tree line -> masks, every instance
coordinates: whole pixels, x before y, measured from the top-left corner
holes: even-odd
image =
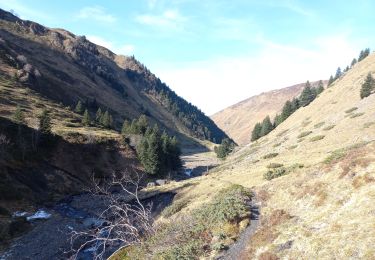
[[[165,130],[161,133],[156,123],[153,128],[149,126],[146,116],[142,115],[138,119],[134,119],[131,123],[127,120],[124,121],[121,132],[123,139],[126,143],[129,143],[129,135],[139,135],[142,137],[136,148],[137,155],[146,172],[152,175],[164,176],[169,173],[178,170],[182,165],[180,157],[181,153],[180,147],[176,137],[174,136],[169,136]]]
[[[98,108],[95,114],[95,116],[91,116],[91,115],[87,107],[83,105],[81,101],[79,100],[76,105],[74,111],[79,114],[83,115],[81,122],[84,126],[89,126],[94,125],[106,128],[107,129],[113,129],[114,125],[113,117],[107,109],[104,113],[100,106]]]
[[[328,82],[328,86],[332,85],[333,83],[334,82],[341,77],[341,76],[352,68],[359,62],[365,59],[370,53],[370,48],[366,48],[366,49],[360,51],[358,58],[353,58],[353,59],[351,63],[349,67],[349,65],[342,71],[340,67],[338,67],[336,71],[335,76],[331,75]]]
[[[301,107],[304,107],[310,104],[318,95],[324,91],[324,86],[322,81],[319,82],[317,87],[312,87],[309,81],[307,81],[304,88],[302,92],[298,98],[294,98],[291,100],[286,101],[282,109],[282,112],[274,117],[273,122],[271,120],[269,116],[266,116],[262,122],[258,122],[254,127],[251,134],[251,141],[255,141],[269,133]]]

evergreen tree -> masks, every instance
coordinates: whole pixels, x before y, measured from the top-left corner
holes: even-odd
[[[318,95],[324,91],[324,86],[322,81],[320,80],[316,89],[316,94]]]
[[[335,80],[339,79],[342,75],[342,72],[340,67],[338,67],[336,71],[336,73],[334,78]]]
[[[328,86],[333,85],[331,84],[335,81],[332,75],[331,75],[328,82]]]
[[[275,128],[283,122],[282,116],[283,115],[277,114],[274,119],[274,128]]]
[[[217,157],[223,159],[233,151],[234,147],[233,141],[232,143],[230,140],[231,139],[226,138],[224,139],[223,139],[221,144],[217,147],[215,147],[215,152],[217,155]]]
[[[273,124],[272,124],[269,116],[267,116],[263,121],[262,123],[261,136],[265,136],[266,135],[273,130]]]
[[[282,111],[281,116],[281,120],[284,121],[294,112],[293,110],[293,106],[291,101],[288,100],[284,105]]]
[[[373,93],[375,89],[375,81],[371,74],[372,73],[368,73],[367,77],[366,77],[365,81],[362,85],[360,92],[360,95],[361,99],[367,97]]]
[[[99,123],[101,122],[101,119],[103,115],[101,108],[99,107],[96,113],[95,120],[98,124]]]
[[[124,120],[121,131],[121,133],[123,136],[130,133],[130,122],[128,120]]]
[[[49,112],[47,110],[43,110],[41,114],[39,116],[39,129],[41,133],[46,134],[50,134],[51,132],[52,127],[51,122],[51,118]]]
[[[108,128],[110,128],[110,116],[108,110],[103,114],[103,115],[101,119],[101,123],[103,127]]]
[[[137,123],[138,125],[137,129],[138,128],[139,133],[143,135],[144,133],[145,135],[146,128],[147,130],[148,124],[147,117],[145,115],[141,115],[138,120]]]
[[[358,59],[354,58],[351,63],[351,68],[354,67],[354,66],[357,62],[357,60]]]
[[[349,67],[348,65],[344,70],[344,72],[348,72],[350,68]]]
[[[368,48],[364,49],[366,50],[361,50],[358,60],[358,62],[359,62],[366,58],[370,53],[370,49]]]
[[[293,98],[292,103],[293,114],[297,109],[301,108],[300,107],[300,103],[298,98]]]
[[[15,113],[14,111],[13,118],[14,122],[18,124],[25,124],[25,118],[22,110],[20,106],[18,104]]]
[[[261,133],[262,127],[261,123],[256,123],[256,124],[253,129],[251,137],[251,141],[255,141],[261,137]]]
[[[162,166],[162,156],[161,141],[160,136],[156,128],[152,129],[148,128],[138,147],[137,151],[139,158],[147,173],[154,175],[161,174]]]
[[[82,114],[84,112],[84,108],[80,100],[79,100],[76,105],[75,110],[76,113]]]
[[[91,122],[91,119],[89,113],[87,109],[85,109],[82,120],[82,124],[85,126],[89,126]]]
[[[315,91],[313,91],[309,82],[308,80],[301,94],[299,100],[302,107],[309,105],[315,98]]]
[[[109,124],[108,128],[113,128],[114,124],[114,121],[112,116],[110,113],[109,118]]]

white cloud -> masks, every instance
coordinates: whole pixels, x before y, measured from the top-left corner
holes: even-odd
[[[87,35],[86,38],[92,42],[96,44],[104,47],[116,53],[117,54],[126,55],[130,55],[134,54],[135,47],[133,45],[127,44],[119,45],[102,38],[102,37],[97,36],[93,35]]]
[[[349,41],[345,34],[333,36],[316,38],[311,48],[302,48],[274,43],[263,39],[259,39],[263,49],[255,54],[245,54],[240,57],[218,57],[214,59],[181,64],[170,64],[158,65],[155,70],[156,74],[179,94],[199,107],[209,115],[242,100],[265,91],[285,87],[310,80],[328,79],[331,73],[334,74],[338,66],[342,67],[350,64],[352,58],[356,56],[361,45]]]
[[[178,29],[187,19],[183,15],[182,16],[178,10],[167,10],[162,13],[163,14],[157,15],[147,14],[139,15],[136,17],[136,21],[142,24],[162,28],[174,29]]]
[[[77,16],[77,18],[95,20],[100,22],[111,23],[115,22],[118,19],[112,15],[106,12],[104,8],[100,6],[93,6],[89,7],[85,7],[80,10]]]

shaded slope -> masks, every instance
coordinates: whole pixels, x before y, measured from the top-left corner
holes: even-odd
[[[178,134],[181,139],[188,140],[187,136],[219,142],[226,136],[214,123],[197,108],[180,97],[136,60],[132,57],[119,56],[107,49],[89,42],[84,36],[77,36],[67,31],[60,29],[51,29],[30,21],[24,21],[7,12],[0,10],[0,34],[2,51],[1,56],[10,68],[2,70],[11,77],[17,74],[18,78],[34,90],[57,102],[61,102],[66,106],[74,106],[80,99],[94,113],[99,106],[108,110],[114,116],[116,128],[120,128],[123,120],[136,118],[145,113],[153,123],[157,123],[173,134]]]

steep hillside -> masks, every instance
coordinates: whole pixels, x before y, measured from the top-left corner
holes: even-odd
[[[251,137],[251,132],[257,122],[261,122],[268,114],[272,118],[279,112],[287,100],[291,100],[302,92],[305,83],[299,84],[284,88],[262,93],[247,99],[220,111],[211,116],[214,122],[222,129],[237,143],[241,145],[249,144]],[[313,82],[312,86],[316,86],[319,82]]]
[[[375,241],[374,228],[375,194],[373,187],[375,182],[375,94],[360,100],[360,88],[369,72],[375,75],[375,54],[373,53],[344,74],[309,105],[298,110],[268,135],[242,148],[233,154],[220,166],[210,171],[209,175],[179,183],[173,183],[162,190],[178,190],[174,204],[175,214],[170,218],[161,220],[165,223],[178,223],[184,227],[175,227],[184,230],[189,229],[189,224],[182,224],[176,221],[190,215],[194,216],[196,209],[205,208],[230,185],[239,184],[254,191],[261,214],[260,219],[261,225],[250,239],[238,241],[247,244],[247,249],[240,252],[244,259],[373,259],[375,253],[373,245]],[[225,224],[212,227],[207,222],[204,245],[198,238],[193,238],[187,243],[180,244],[169,241],[170,249],[177,245],[187,250],[181,252],[159,248],[165,254],[175,255],[184,253],[195,256],[197,252],[208,257],[218,254],[237,237],[238,227],[235,221],[231,225]],[[214,210],[206,215],[216,214]],[[201,245],[206,251],[199,251]]]
[[[181,140],[188,140],[190,136],[204,140],[219,142],[226,136],[215,124],[196,107],[181,98],[162,82],[143,65],[134,58],[116,55],[107,49],[92,43],[83,36],[77,36],[67,31],[60,29],[51,29],[30,21],[23,21],[10,13],[0,10],[1,59],[6,66],[2,68],[2,73],[15,78],[49,99],[67,106],[74,106],[81,100],[93,115],[99,107],[106,109],[113,115],[115,126],[118,130],[124,119],[134,119],[145,113],[151,121],[158,124],[172,133],[179,135]]]

